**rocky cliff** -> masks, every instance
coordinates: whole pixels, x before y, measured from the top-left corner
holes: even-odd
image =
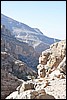
[[[51,45],[50,48],[51,49],[48,49],[42,52],[42,55],[40,55],[39,60],[39,65],[37,66],[39,75],[40,78],[40,76],[43,77],[45,76],[45,74],[43,71],[44,75],[42,73],[43,76],[40,75],[40,71],[42,70],[45,71],[45,70],[50,72],[52,70],[56,70],[54,69],[58,68],[64,72],[66,75],[66,42],[64,39],[63,41],[57,42]]]
[[[42,53],[39,58],[39,65],[37,66],[38,70],[38,77],[35,79],[30,80],[25,82],[25,81],[19,86],[17,87],[15,91],[5,98],[8,99],[66,99],[66,41],[64,41],[66,40],[55,43],[49,47],[51,48],[47,50],[42,52]]]
[[[19,40],[17,40],[12,36],[10,31],[6,29],[4,25],[2,25],[1,28],[1,98],[3,99],[8,95],[14,91],[15,91],[15,90],[19,84],[23,82],[22,81],[21,79],[26,80],[30,78],[32,76],[36,77],[37,75],[36,71],[35,71],[31,68],[25,63],[24,62],[19,60],[19,54],[22,55],[26,55],[23,57],[28,57],[30,54],[32,57],[31,61],[33,58],[34,60],[35,55],[35,51],[34,50],[31,46],[29,47],[27,43],[22,43],[17,41]],[[28,65],[30,63],[29,61]],[[30,62],[30,57],[29,60]],[[36,62],[35,63],[36,65]]]
[[[8,52],[16,58],[24,62],[30,67],[35,70],[38,69],[36,67],[38,63],[38,58],[39,54],[36,52],[35,51],[33,47],[28,45],[27,43],[18,41],[15,37],[11,35],[11,32],[7,29],[6,29],[4,25],[1,25],[1,50],[4,51]]]

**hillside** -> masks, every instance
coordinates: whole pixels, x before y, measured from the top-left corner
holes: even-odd
[[[24,62],[31,68],[35,70],[38,69],[36,67],[38,63],[38,59],[39,55],[37,52],[36,53],[33,47],[28,45],[27,43],[18,41],[14,36],[12,36],[11,32],[7,29],[6,28],[3,24],[1,27],[1,50],[3,51],[7,51],[8,52],[16,58]]]
[[[20,41],[16,40],[16,38],[10,34],[12,33],[7,29],[6,29],[4,25],[1,25],[1,98],[3,99],[8,95],[14,91],[21,82],[22,84],[22,80],[20,79],[26,80],[30,79],[27,77],[32,76],[36,77],[37,75],[36,71],[32,70],[34,69],[36,69],[36,66],[34,65],[38,65],[36,64],[38,63],[36,59],[35,60],[36,60],[34,64],[34,60],[36,54],[33,47],[29,46],[28,45],[28,44],[23,42],[21,43]],[[29,63],[27,60],[26,63],[22,61],[20,61],[20,59],[19,55],[21,55],[21,57],[27,57],[25,58],[29,60]],[[31,55],[31,56],[29,59],[28,56]],[[34,66],[34,68],[32,69],[32,66]],[[33,58],[33,62],[32,60]],[[25,62],[25,59],[24,60]]]
[[[37,28],[32,28],[29,26],[23,23],[17,21],[2,14],[1,15],[1,24],[6,26],[7,29],[10,30],[12,35],[16,37],[16,39],[22,42],[26,42],[27,43],[31,46],[33,46],[36,51],[40,53],[44,50],[48,49],[51,43],[52,45],[54,43],[54,39],[54,38],[50,38],[46,36]],[[57,39],[55,39],[56,41],[60,41]]]
[[[47,37],[37,28],[32,28],[29,26],[23,23],[17,21],[2,14],[1,15],[1,54],[1,99],[66,99],[66,40],[61,41],[57,39]]]

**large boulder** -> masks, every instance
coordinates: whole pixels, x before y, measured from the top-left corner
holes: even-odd
[[[39,78],[44,78],[46,74],[45,69],[46,68],[42,67],[38,69],[38,73],[39,77],[38,75]]]

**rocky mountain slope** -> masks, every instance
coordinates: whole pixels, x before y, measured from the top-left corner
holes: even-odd
[[[11,54],[6,52],[1,52],[1,69],[7,71],[12,74],[18,78],[26,80],[29,79],[27,77],[28,75],[35,76],[36,76],[36,72],[27,66],[27,64],[13,57],[13,55],[9,55]]]
[[[18,41],[15,37],[11,35],[11,32],[7,29],[6,28],[3,24],[1,27],[1,51],[5,51],[10,53],[11,56],[12,54],[15,58],[20,60],[24,62],[28,65],[28,67],[32,68],[34,70],[38,69],[36,67],[38,63],[38,59],[39,55],[34,49],[33,47],[28,45],[27,43]]]
[[[66,99],[66,41],[64,41],[66,40],[55,43],[50,46],[50,49],[46,49],[48,50],[42,52],[41,56],[39,58],[39,65],[37,66],[38,72],[38,77],[35,79],[33,79],[28,81],[24,81],[21,85],[17,87],[15,91],[5,98],[8,99]]]
[[[25,43],[21,43],[20,41],[16,40],[16,38],[12,36],[10,31],[7,29],[6,29],[4,25],[1,25],[1,98],[3,99],[8,95],[14,91],[21,82],[22,84],[22,80],[20,79],[26,80],[30,78],[32,76],[36,77],[37,75],[36,71],[34,71],[31,67],[31,62],[32,61],[32,62],[33,64],[32,65],[38,65],[37,64],[37,60],[35,61],[35,60],[31,61],[35,58],[36,59],[35,57],[36,54],[33,48],[33,47],[27,45],[29,44]],[[25,57],[28,59],[29,61],[29,62],[28,64],[26,63],[25,63],[22,61],[20,61],[19,55],[20,53],[21,57]],[[31,57],[32,57],[30,61],[29,59],[30,59],[30,58],[29,58],[28,58],[31,54]],[[27,65],[30,64],[30,67]],[[36,62],[35,63],[35,64],[33,62],[34,61]],[[35,66],[34,67],[34,69],[36,69]]]
[[[22,23],[20,23],[14,20],[3,15],[1,15],[2,22],[1,29],[1,98],[4,99],[66,99],[66,42],[65,40],[51,44],[55,41],[54,40],[54,39],[44,36],[40,30],[36,28],[32,28]],[[38,74],[37,76],[37,72],[33,70],[37,70],[38,68]],[[47,49],[47,45],[51,47]],[[39,57],[39,65],[38,62],[38,56]],[[39,54],[41,54],[40,57],[39,56]],[[42,50],[42,54],[41,52]],[[36,67],[37,65],[37,69]],[[36,40],[38,41],[35,41]],[[48,50],[45,50],[46,49]],[[46,51],[43,51],[44,50]]]
[[[32,45],[36,51],[40,53],[44,50],[48,49],[50,44],[53,44],[54,42],[54,40],[53,38],[50,38],[44,35],[40,30],[36,28],[32,28],[25,24],[14,20],[13,19],[6,16],[2,14],[1,15],[1,24],[6,26],[7,29],[11,31],[12,35],[16,37],[16,39],[20,40],[19,41],[28,43],[31,47]],[[57,39],[55,39],[56,41],[60,41]]]
[[[56,69],[58,67],[59,68],[63,66],[63,70],[66,75],[66,69],[65,71],[66,67],[66,63],[65,65],[66,61],[66,42],[64,39],[63,41],[57,42],[51,45],[50,48],[51,49],[48,49],[42,52],[42,53],[39,58],[39,65],[37,67],[38,69],[41,68],[42,65],[42,69],[44,66],[46,69],[47,70],[51,69],[49,70],[54,69]],[[62,62],[62,63],[61,64],[61,62]],[[64,63],[64,64],[63,65],[63,63]]]
[[[31,69],[23,62],[19,60],[18,60],[8,53],[6,52],[1,52],[1,98],[3,98],[3,99],[8,95],[13,92],[22,81],[21,81],[18,79],[28,80],[28,76],[32,76],[36,77],[37,73],[36,75],[36,72]]]

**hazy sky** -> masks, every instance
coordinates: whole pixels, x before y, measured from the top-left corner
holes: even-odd
[[[64,39],[66,39],[66,1],[1,1],[1,13],[16,20],[26,24],[32,27],[33,28],[38,28],[42,31],[44,35],[55,38],[63,40]]]

